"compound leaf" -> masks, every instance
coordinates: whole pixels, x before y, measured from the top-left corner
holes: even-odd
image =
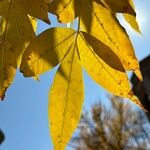
[[[118,96],[129,98],[138,105],[143,108],[141,104],[132,92],[124,67],[120,59],[114,52],[111,48],[95,37],[85,32],[81,31],[75,31],[71,29],[59,28],[52,28],[45,31],[31,41],[25,52],[23,57],[23,61],[21,67],[25,76],[37,76],[42,73],[46,71],[59,63],[60,65],[58,70],[55,76],[50,93],[49,108],[49,119],[50,129],[54,146],[56,150],[63,150],[68,142],[77,125],[79,120],[82,107],[83,99],[83,91],[82,70],[81,65],[83,66],[92,78],[94,80],[100,85],[110,92]],[[57,62],[54,54],[58,55]],[[46,63],[46,67],[42,67],[45,65]]]

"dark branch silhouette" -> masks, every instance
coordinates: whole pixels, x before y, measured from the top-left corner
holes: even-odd
[[[143,82],[140,82],[136,76],[134,75],[132,76],[131,81],[133,85],[133,91],[138,97],[145,108],[148,112],[147,117],[148,115],[149,120],[150,118],[150,56],[148,56],[140,62],[140,69],[143,76]]]

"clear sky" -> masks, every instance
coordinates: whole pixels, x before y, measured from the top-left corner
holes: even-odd
[[[0,103],[0,129],[2,129],[5,134],[6,139],[5,139],[4,143],[0,146],[0,150],[52,150],[52,144],[49,136],[48,121],[48,112],[47,114],[48,106],[48,92],[53,79],[54,74],[56,70],[55,68],[53,71],[46,73],[40,77],[40,82],[35,81],[31,78],[24,78],[21,73],[17,72],[14,83],[11,85],[6,94],[6,97],[4,101]],[[132,30],[133,29],[128,28],[129,34],[135,48],[136,54],[138,59],[142,59],[150,53],[150,29],[149,31],[150,23],[150,0],[136,0],[137,18],[139,22],[142,33],[142,35],[140,35]],[[106,95],[105,91],[101,88],[84,73],[85,91],[85,108],[89,108],[93,103],[99,99],[103,99]],[[38,29],[37,34],[46,29],[45,28],[51,27],[40,21],[38,24]],[[57,24],[55,19],[53,19],[51,24],[55,25]],[[121,22],[127,27],[128,27],[127,23]]]

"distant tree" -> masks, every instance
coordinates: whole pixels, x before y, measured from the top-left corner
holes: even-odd
[[[90,113],[88,112],[84,112],[81,119],[78,129],[78,133],[73,137],[71,142],[70,145],[72,147],[76,150],[148,150],[150,147],[150,125],[145,115],[141,110],[133,108],[129,102],[119,99],[121,98],[115,97],[111,97],[110,100],[111,105],[108,109],[103,105],[101,103],[95,104],[92,108]]]

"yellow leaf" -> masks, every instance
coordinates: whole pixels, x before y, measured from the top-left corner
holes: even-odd
[[[62,63],[61,64],[59,69],[58,70],[54,79],[54,82],[51,89],[49,99],[50,97],[49,106],[49,113],[50,131],[54,145],[55,150],[64,150],[73,133],[77,126],[80,119],[82,109],[83,99],[83,95],[84,93],[82,75],[82,70],[79,58],[78,58],[76,46],[74,44],[76,43],[73,43],[71,47],[69,52]],[[60,70],[64,71],[66,76],[65,77],[61,75]]]
[[[123,14],[123,15],[125,19],[134,30],[140,33],[141,33],[139,26],[136,20],[136,16],[134,16],[130,14]],[[130,3],[133,9],[134,9],[134,5],[132,0],[129,0]]]
[[[55,150],[64,150],[67,143],[75,129],[77,125],[79,120],[82,107],[83,97],[83,88],[82,73],[81,64],[95,81],[107,90],[115,95],[130,98],[133,102],[142,107],[140,103],[133,94],[123,65],[119,58],[110,47],[106,45],[101,41],[95,37],[85,32],[81,31],[75,31],[71,29],[57,28],[51,28],[42,33],[34,39],[32,40],[24,54],[23,59],[21,66],[25,76],[37,76],[42,73],[46,71],[59,63],[61,64],[56,74],[50,93],[49,112],[50,128]],[[56,55],[57,57],[57,62],[56,59]]]
[[[120,60],[116,54],[112,51],[110,47],[109,47],[93,36],[90,35],[85,32],[81,31],[82,34],[84,38],[84,41],[88,42],[87,43],[93,50],[97,55],[99,57],[107,64],[110,66],[110,67],[122,72],[125,72],[125,70]]]
[[[94,80],[107,90],[115,95],[117,95],[123,97],[130,98],[133,96],[129,83],[125,70],[121,62],[109,47],[105,46],[104,44],[99,41],[99,42],[93,37],[83,32],[82,31],[82,35],[78,36],[78,42],[77,40],[80,55],[83,66],[91,77]],[[113,60],[115,64],[115,67],[113,66]],[[115,57],[115,61],[114,59]]]
[[[119,57],[123,64],[126,70],[133,70],[139,78],[140,79],[142,80],[142,78],[141,74],[139,70],[139,64],[134,52],[134,50],[130,40],[125,30],[119,23],[113,14],[107,9],[101,5],[100,5],[95,2],[92,3],[89,3],[88,7],[83,7],[87,9],[86,10],[82,10],[80,14],[82,19],[83,17],[84,18],[84,22],[81,18],[80,28],[80,30],[87,32],[95,37],[100,40],[112,49],[115,54]],[[92,23],[88,16],[89,14],[87,13],[92,13]],[[90,30],[86,27],[89,22],[91,22],[90,24],[91,24]]]
[[[49,70],[55,66],[59,64],[62,59],[67,51],[67,49],[70,45],[71,42],[73,42],[74,38],[75,31],[56,28],[52,28],[49,30],[47,30],[42,33],[32,40],[31,41],[23,55],[21,64],[20,71],[24,73],[24,76],[37,76]],[[66,32],[63,31],[65,30]]]
[[[9,0],[5,0],[0,3],[0,16],[2,17],[0,21],[1,26],[0,45],[0,97],[3,99],[6,90],[13,80],[16,70],[16,68],[20,65],[20,61],[22,56],[22,54],[26,46],[30,40],[35,35],[32,26],[28,17],[23,11],[12,2],[7,1]]]
[[[31,41],[25,52],[23,56],[21,67],[21,70],[24,74],[24,76],[37,76],[44,72],[49,70],[53,67],[60,63],[63,59],[64,60],[66,55],[69,51],[69,47],[73,44],[74,40],[78,39],[77,40],[77,46],[79,50],[79,57],[81,54],[81,60],[84,65],[91,66],[91,70],[93,70],[96,63],[97,61],[97,65],[100,64],[99,61],[103,64],[99,67],[95,67],[96,70],[91,72],[99,74],[103,75],[101,81],[99,81],[100,79],[98,75],[93,79],[95,80],[102,86],[110,92],[118,96],[126,97],[127,98],[131,98],[133,94],[131,94],[131,90],[127,77],[124,67],[122,64],[122,62],[119,57],[113,50],[113,49],[106,45],[101,41],[95,37],[87,33],[82,31],[78,32],[71,29],[57,28],[52,28],[45,31]],[[92,48],[93,54],[91,59],[88,59],[92,56],[91,55],[87,56],[86,55]],[[61,70],[62,76],[65,76],[63,70]],[[80,36],[76,36],[79,34],[80,32]],[[116,88],[114,88],[114,85],[116,85]],[[95,60],[97,57],[98,61]],[[93,60],[94,62],[91,61]],[[106,79],[103,78],[108,78]]]
[[[50,2],[50,0],[49,1],[47,0],[31,0],[33,1],[29,0],[12,0],[15,2],[22,8],[24,9],[26,13],[34,17],[42,20],[49,24],[50,24],[50,22],[48,18],[48,5]]]

